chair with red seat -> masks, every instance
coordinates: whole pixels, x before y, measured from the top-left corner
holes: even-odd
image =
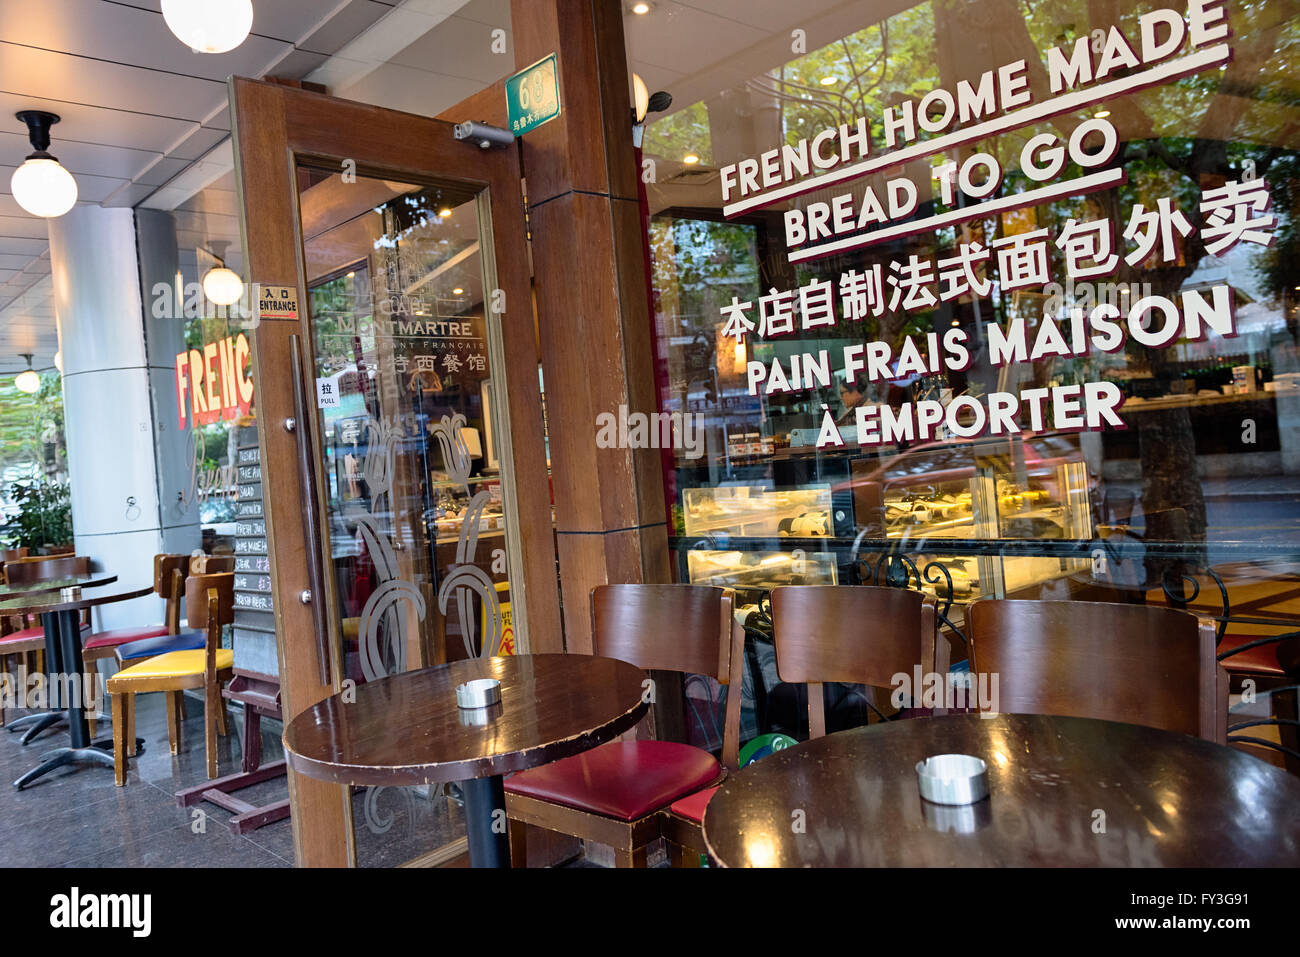
[[[734,596],[730,590],[697,585],[605,585],[593,589],[591,600],[594,653],[627,661],[643,669],[706,675],[733,684],[726,703],[721,764],[712,754],[690,745],[647,739],[614,741],[575,756],[514,774],[505,784],[512,862],[517,867],[526,866],[525,831],[527,824],[613,847],[618,867],[645,866],[647,846],[659,838],[661,813],[671,803],[720,780],[726,767],[736,767],[740,717],[739,673],[743,663],[736,647],[743,636],[733,621]]]
[[[10,584],[27,584],[56,581],[88,575],[91,569],[90,558],[80,556],[66,556],[50,557],[43,556],[7,562],[5,568],[6,581]],[[29,673],[43,671],[45,643],[43,626],[39,622],[19,621],[16,629],[12,627],[11,617],[7,616],[0,620],[0,671],[8,672],[8,659],[21,656],[27,664]],[[82,629],[89,629],[88,615],[83,613]],[[5,723],[4,711],[0,707],[0,727]]]
[[[826,734],[826,716],[822,687],[827,681],[891,688],[900,672],[911,680],[918,664],[923,672],[947,673],[950,654],[948,642],[938,633],[934,601],[918,592],[896,587],[856,586],[779,586],[771,590],[772,624],[778,674],[783,682],[807,684],[810,739]],[[662,828],[674,865],[694,865],[705,852],[702,825],[705,810],[715,787],[674,802],[665,813]]]
[[[177,554],[159,554],[154,556],[154,591],[165,602],[163,623],[108,630],[91,634],[83,644],[84,681],[92,681],[97,669],[97,662],[106,658],[115,658],[120,647],[138,641],[179,634],[180,602],[190,556]],[[98,716],[87,712],[87,719],[91,736],[95,734]]]

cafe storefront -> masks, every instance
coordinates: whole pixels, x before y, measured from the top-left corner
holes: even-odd
[[[974,649],[979,601],[1035,602],[1025,620],[1103,622],[1099,606],[1185,611],[1203,662],[1199,734],[1276,771],[1300,774],[1296,684],[1300,663],[1300,133],[1294,89],[1300,18],[1283,0],[811,0],[797,5],[719,0],[471,0],[444,17],[403,3],[314,68],[228,78],[228,164],[171,207],[135,212],[136,262],[118,270],[151,313],[140,345],[168,416],[157,432],[157,512],[178,515],[140,553],[204,551],[230,564],[227,699],[284,733],[285,760],[244,761],[218,791],[287,782],[275,807],[233,804],[258,828],[291,818],[293,862],[309,867],[561,862],[580,850],[600,863],[649,863],[643,822],[587,833],[502,777],[625,735],[682,741],[735,765],[829,733],[885,724],[900,744],[914,713],[1000,710]],[[417,726],[439,665],[495,669],[578,713],[582,733],[533,741],[526,718]],[[720,648],[677,677],[663,664],[701,618],[717,631],[716,608],[646,629],[658,655],[619,670],[600,634],[638,629],[592,594],[614,583],[664,586],[643,601],[668,608],[673,585],[723,588]],[[710,854],[714,863],[899,865],[887,841],[848,843],[854,856],[802,857],[782,845],[777,826],[704,849],[664,831],[673,864]],[[859,682],[854,642],[914,627],[930,628],[914,680]],[[792,677],[773,632],[797,615],[830,677]],[[1015,714],[1081,715],[1060,703],[1009,705],[997,730],[1050,749],[1051,735]],[[1079,842],[1053,847],[1063,863],[1141,864]],[[69,222],[51,230],[74,255],[105,245]],[[1147,742],[1082,732],[1098,759]],[[906,611],[859,613],[858,597],[886,589]],[[1115,700],[1142,697],[1145,661],[1136,654]],[[1184,864],[1191,839],[1171,826],[1162,861]],[[935,833],[986,826],[974,816],[927,820]],[[608,714],[582,714],[584,682],[598,684]],[[1079,695],[1095,703],[1105,683],[1081,667]],[[211,809],[212,791],[195,781],[181,803]],[[229,271],[236,285],[219,301],[206,278]],[[489,760],[496,746],[528,763]]]

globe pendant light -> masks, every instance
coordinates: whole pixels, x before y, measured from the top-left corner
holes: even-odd
[[[17,118],[28,126],[30,141],[35,151],[16,169],[11,178],[11,193],[22,208],[33,215],[45,218],[54,218],[66,214],[76,203],[78,190],[75,178],[47,151],[50,144],[49,127],[60,120],[59,116],[48,112],[32,110],[16,113]]]
[[[196,52],[215,54],[227,52],[240,45],[250,33],[254,15],[251,0],[162,0],[161,7],[166,24],[173,34]]]
[[[232,270],[227,267],[224,261],[224,254],[227,243],[213,241],[211,253],[218,264],[205,273],[202,283],[205,297],[217,306],[229,306],[240,300],[244,293],[244,286],[242,278]]]
[[[41,389],[40,375],[31,368],[32,354],[21,354],[27,361],[28,368],[14,378],[14,387],[27,394],[35,394]]]
[[[206,298],[216,305],[225,306],[233,304],[239,300],[243,294],[243,282],[239,275],[222,265],[213,268],[207,272],[203,280],[203,288]]]

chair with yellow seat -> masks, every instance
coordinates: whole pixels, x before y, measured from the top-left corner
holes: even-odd
[[[230,726],[220,688],[233,677],[233,651],[221,647],[222,626],[233,618],[233,573],[191,575],[186,582],[187,619],[190,625],[207,629],[205,648],[168,652],[123,669],[107,681],[107,692],[112,698],[116,785],[124,786],[127,756],[135,753],[134,718],[134,695],[159,691],[166,693],[169,741],[172,754],[178,753],[180,734],[180,697],[185,690],[203,688],[205,693],[204,728],[208,778],[217,776],[216,733],[227,734]]]

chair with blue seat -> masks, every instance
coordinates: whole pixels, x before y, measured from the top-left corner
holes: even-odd
[[[208,778],[215,778],[217,773],[216,734],[228,735],[229,723],[221,686],[233,677],[233,651],[221,647],[222,626],[234,618],[233,572],[191,576],[186,581],[187,622],[201,629],[205,640],[199,647],[171,651],[142,660],[123,669],[109,679],[106,690],[112,699],[116,779],[117,786],[125,785],[126,758],[135,753],[134,714],[134,695],[155,692],[165,693],[170,751],[178,754],[180,739],[180,699],[186,689],[203,689],[205,697],[205,744]]]
[[[740,721],[739,654],[734,654],[733,593],[728,589],[698,585],[605,585],[593,589],[591,600],[594,653],[623,660],[645,669],[707,675],[734,686],[727,697],[722,746],[723,764],[708,752],[690,745],[647,739],[615,741],[546,765],[517,773],[504,782],[512,864],[526,867],[526,826],[531,825],[612,847],[619,867],[645,866],[647,847],[660,837],[660,813],[673,802],[722,780],[725,766],[736,767]]]
[[[97,632],[88,636],[83,645],[84,681],[91,682],[96,672],[98,661],[112,657],[122,662],[121,649],[148,641],[157,649],[151,654],[159,654],[182,647],[193,647],[193,636],[187,636],[185,644],[167,644],[168,640],[175,641],[180,638],[180,607],[189,556],[180,554],[160,554],[154,556],[154,591],[164,602],[164,621],[158,624],[128,627]],[[97,715],[88,713],[87,718],[91,737],[95,735]],[[198,647],[202,646],[202,633],[198,632]],[[133,657],[143,656],[137,652]]]

